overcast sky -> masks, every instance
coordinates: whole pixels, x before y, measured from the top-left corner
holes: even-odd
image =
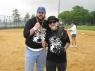
[[[36,13],[36,10],[38,6],[44,6],[45,7],[47,12],[47,16],[51,15],[55,15],[56,16],[58,12],[58,2],[59,0],[0,0],[0,15],[11,15],[12,13],[12,9],[13,11],[16,7],[19,11],[21,15],[22,14],[23,17],[27,12],[31,14],[31,15]],[[65,10],[63,11],[67,10],[71,10],[73,6],[74,7],[75,5],[79,5],[84,7],[85,8],[90,10],[91,11],[95,11],[95,0],[60,0],[60,6],[61,8],[60,7],[61,11]]]

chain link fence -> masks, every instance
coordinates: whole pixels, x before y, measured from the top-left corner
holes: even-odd
[[[6,16],[0,15],[0,29],[3,28],[13,28],[20,27],[24,27],[25,23],[26,22],[22,20],[14,21],[12,16]]]

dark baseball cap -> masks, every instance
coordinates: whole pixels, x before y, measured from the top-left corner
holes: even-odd
[[[38,7],[37,12],[37,13],[41,12],[46,13],[46,11],[44,7]]]

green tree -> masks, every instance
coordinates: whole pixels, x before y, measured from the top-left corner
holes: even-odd
[[[30,18],[29,12],[28,14],[27,12],[24,18],[24,20],[25,22],[29,20]]]
[[[71,11],[71,17],[73,20],[79,22],[77,23],[82,23],[80,22],[85,23],[86,23],[88,19],[89,15],[89,11],[88,10],[83,8],[84,7],[76,6],[72,8],[74,9]]]
[[[93,11],[90,13],[91,19],[90,20],[93,25],[95,25],[95,11]]]
[[[89,11],[89,10],[82,8],[84,7],[78,6],[74,6],[76,7],[73,7],[71,11],[64,11],[60,13],[58,17],[62,19],[64,19],[64,21],[68,23],[68,22],[73,21],[74,21],[81,24],[85,24],[89,23],[93,14],[94,13],[90,14]]]
[[[58,17],[64,20],[66,21],[64,22],[67,22],[71,20],[71,16],[70,11],[62,11],[64,12],[60,13]]]
[[[20,15],[18,9],[14,9],[13,12],[12,17],[13,15],[13,21],[15,22],[19,22],[20,20]]]

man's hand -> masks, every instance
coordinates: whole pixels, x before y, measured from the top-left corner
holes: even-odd
[[[69,47],[70,43],[67,42],[65,46],[64,47],[64,48],[65,53],[68,47]]]
[[[42,41],[42,47],[47,47],[49,45],[44,41]]]
[[[38,21],[32,29],[30,29],[30,36],[41,26],[39,22]]]
[[[41,26],[39,22],[37,22],[33,28],[35,30],[36,30]]]

